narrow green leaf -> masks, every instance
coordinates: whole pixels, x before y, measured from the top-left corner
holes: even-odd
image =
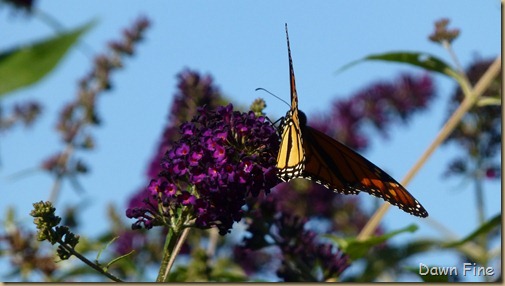
[[[102,254],[103,250],[105,250],[107,248],[119,238],[119,236],[115,236],[106,244],[107,245],[103,247],[98,251],[95,261],[98,262],[99,262],[101,254]]]
[[[502,217],[501,213],[500,213],[495,216],[486,222],[484,223],[466,237],[458,241],[447,243],[442,246],[448,248],[452,247],[456,247],[464,244],[465,243],[470,241],[481,235],[486,234],[493,230],[495,228],[501,225],[501,221]]]
[[[501,98],[489,97],[485,96],[481,96],[478,101],[476,105],[481,107],[484,106],[494,105],[496,106],[501,105],[502,101]]]
[[[383,61],[392,62],[403,63],[423,68],[423,69],[440,73],[454,78],[458,81],[462,79],[460,74],[456,71],[452,69],[449,65],[442,60],[432,55],[426,53],[420,52],[411,52],[401,51],[399,52],[394,52],[379,54],[373,54],[366,57],[362,59],[357,60],[345,65],[336,72],[340,72],[353,66],[359,63],[369,60]]]
[[[64,56],[80,37],[95,24],[91,22],[83,26],[68,32],[31,44],[26,45],[7,51],[0,52],[0,97],[19,88],[26,87],[37,82],[52,71]]]
[[[125,254],[115,258],[108,263],[107,264],[104,268],[104,271],[108,271],[111,265],[121,260],[126,259],[126,257],[131,256],[135,251],[136,250],[131,250],[131,251]]]
[[[366,57],[365,60],[376,60],[396,62],[400,63],[404,63],[416,66],[423,68],[427,70],[438,72],[443,74],[450,75],[447,71],[452,69],[448,64],[434,56],[430,55],[426,53],[418,52],[394,52],[390,53],[371,55]]]
[[[339,245],[339,248],[345,253],[353,260],[359,259],[365,255],[371,247],[382,243],[396,235],[406,232],[415,232],[418,228],[416,224],[413,224],[401,229],[393,231],[383,235],[375,237],[371,237],[365,240],[361,241],[356,240],[356,238],[341,238],[337,236],[329,235],[323,236],[332,240]]]

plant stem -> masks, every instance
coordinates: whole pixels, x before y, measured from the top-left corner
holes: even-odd
[[[185,228],[182,233],[177,242],[173,251],[173,255],[171,255],[165,274],[165,277],[168,277],[169,272],[175,260],[175,258],[179,252],[181,248],[189,233],[190,228]],[[166,280],[163,282],[167,282]]]
[[[61,247],[62,247],[67,251],[78,258],[79,259],[89,266],[94,269],[98,272],[104,275],[113,281],[118,282],[125,282],[120,279],[112,274],[106,271],[80,254],[80,253],[76,251],[71,247],[66,244],[62,240],[57,240]]]
[[[215,254],[215,252],[219,238],[219,233],[217,228],[211,228],[209,231],[209,243],[207,249],[207,254],[209,258],[212,258]]]
[[[174,262],[176,257],[180,250],[189,232],[190,228],[188,227],[184,228],[182,231],[178,228],[170,227],[167,235],[163,252],[163,257],[162,261],[156,282],[168,282],[169,274]]]
[[[482,173],[483,165],[482,158],[478,157],[476,160],[476,167],[473,175],[475,183],[475,191],[476,199],[477,217],[479,225],[485,224],[485,208],[483,188],[483,177]],[[488,267],[488,235],[483,234],[478,238],[477,242],[483,250],[483,255],[480,256],[481,263],[483,267]],[[484,278],[486,282],[490,281],[486,275]],[[479,141],[478,145],[481,145]]]
[[[401,182],[402,186],[407,186],[408,184],[430,157],[437,148],[451,133],[466,113],[475,103],[482,94],[489,86],[494,78],[497,76],[500,71],[501,65],[501,58],[499,55],[484,74],[479,80],[473,89],[468,89],[469,85],[462,85],[461,88],[465,94],[465,98],[458,108],[447,121],[437,136],[431,144],[416,163],[409,171]],[[389,208],[390,204],[386,202],[377,210],[361,231],[357,237],[358,240],[363,240],[369,237],[375,230]],[[463,82],[457,81],[461,84]]]
[[[168,263],[169,265],[170,258],[171,252],[172,254],[172,249],[174,248],[176,239],[174,239],[175,235],[175,230],[171,227],[169,227],[168,232],[166,236],[165,243],[163,250],[163,256],[158,274],[158,276],[156,280],[156,282],[164,282],[166,278],[167,275],[165,269],[169,268]]]
[[[464,71],[451,45],[447,40],[443,40],[442,42],[442,46],[447,50],[451,57],[458,71],[462,74],[464,73]]]

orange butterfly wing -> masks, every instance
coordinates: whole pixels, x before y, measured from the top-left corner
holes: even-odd
[[[310,179],[322,185],[339,193],[348,194],[356,194],[360,191],[366,192],[372,195],[383,199],[405,211],[413,215],[421,217],[427,217],[428,213],[420,203],[400,184],[385,172],[362,156],[343,144],[315,129],[308,126],[302,126],[303,142],[303,146],[306,158],[304,171],[301,176],[307,179]]]
[[[323,133],[306,125],[306,119],[303,113],[298,110],[298,98],[296,90],[294,70],[292,62],[288,33],[286,23],[286,32],[290,72],[291,106],[279,129],[281,140],[277,162],[278,176],[285,181],[300,177],[312,180],[339,193],[348,194],[356,194],[363,191],[387,201],[405,211],[416,216],[427,217],[428,213],[420,203],[402,186],[390,176],[372,163],[348,147]]]

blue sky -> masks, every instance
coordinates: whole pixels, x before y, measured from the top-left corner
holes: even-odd
[[[263,87],[285,99],[289,99],[288,67],[284,23],[289,25],[290,39],[301,109],[308,115],[324,112],[335,98],[344,98],[371,83],[381,80],[391,81],[404,72],[422,74],[422,70],[402,65],[373,62],[363,63],[341,73],[334,72],[345,64],[370,54],[401,50],[429,52],[451,63],[448,52],[427,40],[436,20],[446,16],[451,20],[450,27],[458,27],[462,31],[453,48],[464,67],[474,59],[494,57],[500,53],[500,1],[449,0],[409,1],[398,0],[376,1],[318,1],[314,4],[298,1],[198,1],[93,1],[39,1],[38,8],[58,19],[65,27],[72,28],[98,18],[98,24],[82,39],[92,52],[102,52],[109,40],[118,38],[120,31],[140,15],[144,15],[153,21],[145,40],[138,46],[136,58],[125,60],[125,69],[113,75],[114,90],[99,99],[99,110],[104,124],[92,131],[97,141],[97,150],[81,155],[91,167],[91,173],[80,181],[87,192],[81,196],[75,192],[65,183],[57,206],[87,203],[81,217],[85,233],[98,234],[108,229],[105,206],[111,202],[123,208],[129,196],[145,183],[144,172],[162,130],[176,85],[176,75],[185,68],[211,74],[224,93],[237,105],[247,107],[257,97],[267,98],[267,114],[274,119],[284,115],[287,108],[283,102],[253,90]],[[19,128],[0,135],[0,176],[0,211],[14,204],[20,218],[28,225],[31,219],[28,215],[32,202],[48,199],[52,184],[51,178],[41,172],[16,180],[8,180],[10,175],[33,167],[46,157],[60,150],[61,144],[53,129],[61,106],[72,99],[76,90],[76,81],[90,69],[89,57],[79,49],[73,49],[52,74],[34,86],[15,92],[3,99],[3,105],[8,106],[20,100],[36,99],[44,103],[44,113],[40,121],[28,131]],[[437,151],[407,188],[429,210],[430,218],[444,225],[457,235],[464,236],[474,229],[477,223],[472,183],[456,179],[443,180],[442,175],[449,160],[460,151],[448,145]],[[400,181],[434,138],[447,116],[447,102],[456,84],[446,77],[434,75],[438,97],[429,110],[414,117],[410,125],[393,127],[388,141],[378,135],[364,155]],[[53,30],[38,19],[13,15],[3,8],[0,12],[0,50],[54,34]],[[441,237],[430,222],[409,215],[392,207],[383,221],[391,230],[415,223],[421,227],[415,234],[403,234],[395,239],[400,241],[417,237]],[[485,183],[486,214],[489,218],[500,211],[501,196],[499,182]],[[452,256],[435,254],[421,257],[411,263],[462,264]],[[376,199],[366,195],[361,195],[365,204],[374,205]]]

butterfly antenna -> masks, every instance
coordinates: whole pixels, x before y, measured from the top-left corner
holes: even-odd
[[[256,88],[255,91],[257,91],[261,90],[266,92],[278,99],[285,103],[286,105],[290,106],[286,101],[272,93],[267,90],[263,88]]]

